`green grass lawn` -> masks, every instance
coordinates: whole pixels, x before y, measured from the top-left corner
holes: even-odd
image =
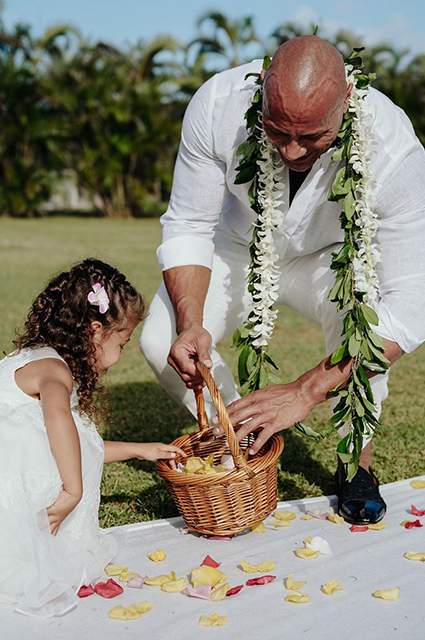
[[[160,226],[158,220],[107,220],[76,218],[52,218],[37,220],[18,220],[0,219],[0,350],[10,352],[15,327],[21,324],[33,299],[54,273],[85,257],[94,256],[115,264],[145,296],[150,301],[161,279],[161,274],[155,258],[155,250],[160,241]],[[194,419],[188,412],[174,403],[161,388],[137,349],[140,330],[136,330],[136,335],[126,348],[123,359],[108,373],[106,383],[109,394],[110,413],[108,425],[103,431],[105,438],[169,442],[182,433],[197,428]],[[423,473],[425,448],[424,408],[425,346],[395,363],[390,378],[390,395],[384,406],[382,417],[383,430],[375,439],[373,467],[382,482],[394,481]],[[100,515],[102,527],[177,515],[177,511],[153,463],[131,461],[105,466]],[[303,439],[287,430],[279,477],[279,499],[291,499],[333,493],[336,439],[317,444]],[[280,366],[282,379],[289,382],[314,365],[325,355],[321,329],[288,308],[281,308],[271,352]],[[311,415],[307,422],[316,428],[323,428],[328,423],[329,407],[321,404]],[[235,372],[237,355],[231,350],[229,338],[220,345],[221,351]]]

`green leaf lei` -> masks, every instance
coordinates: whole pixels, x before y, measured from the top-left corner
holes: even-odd
[[[356,171],[350,159],[353,128],[353,113],[349,110],[344,114],[332,160],[338,162],[345,160],[344,166],[338,170],[328,200],[341,204],[340,222],[344,233],[344,240],[339,250],[333,253],[330,267],[335,273],[335,284],[327,297],[336,304],[338,310],[344,310],[342,341],[331,357],[331,364],[336,364],[349,355],[354,359],[348,380],[330,393],[338,399],[331,418],[334,427],[320,434],[302,423],[295,423],[296,430],[303,435],[317,440],[326,438],[345,425],[350,427],[347,435],[340,440],[337,447],[338,455],[344,465],[349,480],[356,474],[363,443],[363,435],[371,436],[380,426],[375,414],[377,410],[367,372],[384,373],[388,367],[388,361],[383,354],[383,340],[370,326],[378,324],[378,318],[374,310],[364,302],[365,293],[355,287],[354,261],[360,248],[362,229],[358,203],[358,187],[363,175]],[[252,310],[247,319],[233,334],[233,347],[241,350],[238,363],[238,375],[243,395],[271,384],[279,384],[282,380],[273,372],[278,368],[268,353],[268,345],[254,346],[252,333],[256,319]],[[248,192],[250,203],[257,216],[261,215],[262,207],[258,200],[259,184],[259,162],[263,160],[260,141],[262,132],[262,88],[260,74],[252,73],[245,77],[255,76],[258,87],[254,95],[251,105],[245,114],[248,137],[238,148],[236,154],[240,157],[235,184],[251,183]],[[356,48],[344,62],[355,68],[354,80],[356,89],[366,90],[376,76],[360,73],[363,66],[360,54],[363,48]],[[251,259],[248,280],[248,290],[252,296],[262,277],[255,270],[255,244],[260,224],[254,224],[252,241],[249,246]],[[266,57],[263,63],[263,69],[267,70],[271,59]]]

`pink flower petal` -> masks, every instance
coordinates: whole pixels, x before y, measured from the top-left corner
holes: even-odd
[[[226,597],[235,595],[241,591],[243,589],[244,585],[239,585],[230,589],[226,592]]]
[[[128,580],[127,585],[129,588],[136,588],[140,589],[143,588],[144,583],[147,578],[147,576],[143,577],[135,577],[131,578]]]
[[[227,535],[221,536],[213,535],[209,536],[209,535],[202,536],[210,540],[222,540],[220,541],[227,540],[232,540],[234,537],[234,535],[230,535],[226,536]]]
[[[257,578],[249,579],[246,583],[247,586],[262,585],[266,584],[276,579],[276,576],[269,575],[265,575]]]
[[[418,516],[420,517],[425,515],[425,510],[419,510],[413,505],[411,505],[411,511],[413,515]]]
[[[204,565],[209,566],[215,568],[219,567],[221,564],[221,562],[217,562],[214,560],[208,555],[207,555],[201,564],[201,566]]]
[[[100,283],[97,283],[92,286],[94,287],[92,287],[96,294],[101,288],[102,288]]]
[[[368,526],[357,525],[354,525],[350,526],[350,531],[353,532],[361,532],[368,531]]]
[[[83,598],[91,595],[95,593],[95,591],[91,585],[85,586],[87,585],[82,585],[79,590],[78,589],[77,595],[79,598]]]
[[[187,587],[182,593],[189,596],[207,600],[210,600],[211,593],[212,589],[212,585],[199,585],[195,588]]]
[[[117,596],[123,593],[123,588],[118,584],[111,578],[105,582],[101,582],[97,583],[94,587],[95,592],[102,597],[109,599]]]
[[[324,512],[312,511],[307,511],[307,514],[315,518],[323,520],[327,520],[328,518],[328,513]]]
[[[87,297],[88,301],[92,303],[96,301],[96,298],[94,293],[92,292],[90,292]]]

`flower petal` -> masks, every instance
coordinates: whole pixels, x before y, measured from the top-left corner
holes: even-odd
[[[201,566],[196,568],[191,571],[191,582],[194,588],[200,585],[210,585],[215,586],[219,583],[227,579],[227,575],[224,573],[213,567],[210,567],[206,565]]]
[[[290,591],[297,591],[306,584],[306,581],[293,581],[292,578],[294,574],[290,573],[286,579],[285,584],[286,589]]]
[[[127,582],[132,578],[141,578],[140,574],[138,573],[127,571],[123,571],[119,576],[119,581],[122,582]]]
[[[299,592],[296,591],[287,595],[284,599],[286,602],[295,603],[306,603],[310,602],[310,599],[308,594],[303,594]]]
[[[306,542],[306,547],[314,551],[318,551],[324,555],[332,555],[329,542],[322,537],[318,536],[314,536],[309,542]]]
[[[141,617],[142,614],[132,612],[127,608],[119,605],[111,609],[108,613],[108,617],[112,619],[123,620],[127,621]]]
[[[292,520],[296,518],[296,514],[294,512],[290,511],[280,510],[282,511],[277,511],[273,513],[273,516],[278,520]]]
[[[407,529],[409,529],[417,527],[421,527],[423,526],[419,520],[418,518],[417,520],[413,521],[408,521],[406,520],[401,523],[401,527],[402,526]]]
[[[105,568],[105,573],[110,577],[120,575],[123,571],[127,571],[129,567],[122,567],[121,565],[117,564],[112,564],[114,565],[110,565]]]
[[[345,520],[338,514],[334,513],[329,513],[328,516],[328,520],[336,524],[345,524]]]
[[[387,524],[382,522],[380,522],[376,523],[367,525],[369,530],[382,530],[386,528],[387,526]]]
[[[425,552],[421,552],[409,551],[404,554],[404,558],[405,557],[410,560],[417,561],[425,562]]]
[[[228,620],[227,616],[219,616],[218,614],[214,614],[210,616],[201,615],[198,625],[203,626],[211,627],[220,626],[225,626]]]
[[[344,589],[342,583],[337,583],[337,581],[336,580],[332,580],[327,582],[322,586],[322,590],[325,594],[330,595],[334,593],[335,591]]]
[[[398,600],[401,591],[399,587],[395,588],[386,590],[378,590],[373,593],[373,596],[377,598],[381,598],[381,599],[394,601]]]
[[[227,597],[235,595],[241,591],[244,587],[244,585],[238,585],[238,586],[231,588],[227,591],[226,595]]]
[[[275,527],[287,527],[291,526],[291,524],[290,520],[280,519],[281,520],[273,518],[271,520],[266,523],[269,525]]]
[[[350,531],[353,532],[361,532],[368,531],[369,527],[366,525],[351,525],[350,527]]]
[[[411,505],[411,511],[413,515],[421,517],[425,515],[425,510],[419,510],[413,505]]]
[[[159,549],[157,551],[149,554],[147,554],[147,556],[150,560],[154,562],[158,562],[162,561],[166,559],[166,555],[164,551],[165,550]]]
[[[299,519],[306,521],[304,520],[309,520],[314,519],[314,516],[310,515],[312,514],[307,513],[300,517],[302,518]]]
[[[210,585],[200,585],[195,588],[187,587],[182,593],[191,597],[199,598],[201,599],[210,600],[211,592],[213,587]]]
[[[413,480],[410,482],[410,486],[415,489],[424,489],[425,487],[425,481],[423,480]]]
[[[83,598],[91,595],[95,593],[94,589],[93,589],[92,585],[82,585],[79,590],[78,589],[77,595],[79,598]]]
[[[300,558],[303,559],[312,559],[317,558],[320,554],[320,550],[314,551],[312,549],[308,548],[296,548],[295,551],[295,555]]]
[[[208,555],[207,555],[201,564],[201,566],[209,566],[214,568],[218,568],[220,566],[221,562],[217,562]]]
[[[260,572],[266,572],[271,571],[276,567],[276,562],[270,561],[266,561],[257,565],[253,565],[249,563],[245,560],[242,560],[240,564],[242,570],[249,573]]]
[[[161,575],[154,577],[147,577],[144,584],[148,585],[149,586],[162,586],[165,582],[176,579],[176,576],[174,572],[171,572],[170,575],[161,574]]]
[[[140,589],[143,588],[143,585],[147,577],[147,576],[143,577],[133,577],[128,580],[127,585],[130,588],[136,588]]]
[[[263,522],[261,521],[256,524],[251,526],[250,528],[251,532],[257,533],[261,533],[261,534],[266,532],[265,526]]]
[[[105,582],[100,582],[94,585],[94,589],[97,594],[104,598],[110,599],[119,595],[123,592],[123,588],[111,578]]]
[[[230,590],[230,585],[226,582],[222,583],[220,583],[212,590],[210,599],[213,601],[220,601],[225,599],[228,591]]]
[[[247,586],[262,585],[266,584],[276,579],[276,576],[269,575],[265,575],[257,578],[249,579],[246,583]]]
[[[188,580],[185,578],[180,578],[164,582],[161,586],[161,590],[168,593],[174,593],[181,592],[188,587]]]

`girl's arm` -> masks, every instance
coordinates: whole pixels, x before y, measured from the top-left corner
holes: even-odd
[[[127,460],[133,458],[137,458],[141,460],[174,459],[177,453],[185,457],[186,455],[183,450],[173,445],[169,445],[162,443],[143,443],[127,442],[105,441],[105,463],[108,463]]]
[[[56,462],[63,484],[63,490],[55,502],[47,509],[52,534],[55,535],[64,519],[68,516],[81,500],[83,491],[80,444],[78,433],[70,408],[70,396],[73,386],[73,380],[68,368],[63,362],[51,358],[32,362],[26,365],[27,373],[31,378],[32,395],[38,395],[41,401],[45,426],[51,450]]]

